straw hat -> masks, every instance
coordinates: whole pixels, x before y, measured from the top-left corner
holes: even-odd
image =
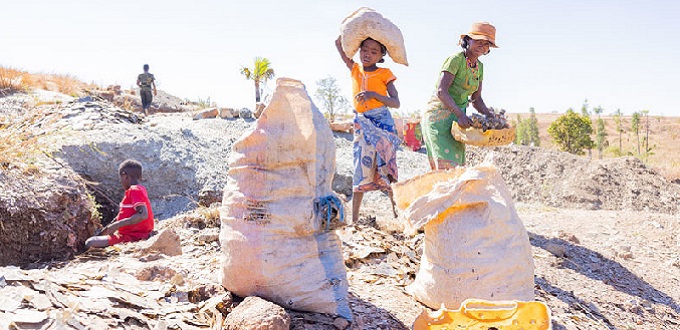
[[[463,34],[460,36],[461,40],[466,36],[470,37],[471,39],[478,40],[486,40],[491,42],[491,47],[498,48],[498,47],[495,43],[495,38],[496,28],[488,22],[477,22],[472,24],[471,30],[467,34]]]

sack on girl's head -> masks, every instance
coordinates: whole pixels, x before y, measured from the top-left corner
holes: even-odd
[[[389,55],[394,62],[408,66],[406,52],[402,33],[398,27],[379,13],[367,7],[361,7],[342,21],[341,26],[341,41],[343,50],[348,57],[352,58],[359,49],[362,42],[369,37],[379,42],[385,46]]]

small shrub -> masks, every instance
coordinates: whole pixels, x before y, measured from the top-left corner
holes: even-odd
[[[51,78],[57,86],[57,90],[58,92],[76,97],[81,90],[84,86],[84,84],[74,76],[69,74],[52,74]]]
[[[28,73],[24,71],[8,67],[0,66],[0,96],[17,92],[27,92],[32,86],[35,83],[33,77]]]
[[[200,206],[196,211],[204,220],[207,227],[220,227],[220,208],[217,206],[212,206],[208,207]]]
[[[209,207],[204,206],[200,206],[192,211],[183,215],[180,220],[181,226],[193,228],[203,229],[211,227],[220,227],[221,222],[220,217],[220,208],[217,204]]]

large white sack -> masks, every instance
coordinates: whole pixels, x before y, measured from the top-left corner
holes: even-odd
[[[344,19],[341,25],[341,41],[342,47],[346,55],[351,59],[359,49],[362,41],[369,37],[383,44],[386,48],[389,55],[394,62],[408,66],[407,58],[403,36],[401,30],[389,20],[374,10],[366,7],[361,7]]]
[[[518,216],[509,191],[498,170],[492,165],[485,164],[469,168],[460,168],[448,171],[434,171],[393,185],[395,201],[407,220],[407,234],[424,227],[425,237],[420,267],[415,280],[406,290],[418,300],[433,309],[439,309],[443,303],[447,309],[457,309],[465,299],[481,299],[494,301],[511,300],[529,301],[534,299],[533,263],[531,247],[526,230]]]
[[[302,82],[280,77],[270,103],[264,110],[252,131],[247,132],[234,144],[230,159],[227,184],[224,190],[220,239],[224,256],[223,261],[222,284],[230,291],[241,296],[259,296],[291,309],[336,314],[351,320],[351,313],[347,298],[348,287],[339,238],[333,231],[328,231],[322,221],[315,216],[314,203],[315,199],[335,195],[330,187],[335,170],[335,143],[327,121],[311,101]]]

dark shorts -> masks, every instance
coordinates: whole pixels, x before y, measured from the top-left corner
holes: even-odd
[[[142,102],[142,108],[144,109],[148,109],[152,102],[153,96],[152,91],[148,91],[142,90],[141,89],[140,94]]]

